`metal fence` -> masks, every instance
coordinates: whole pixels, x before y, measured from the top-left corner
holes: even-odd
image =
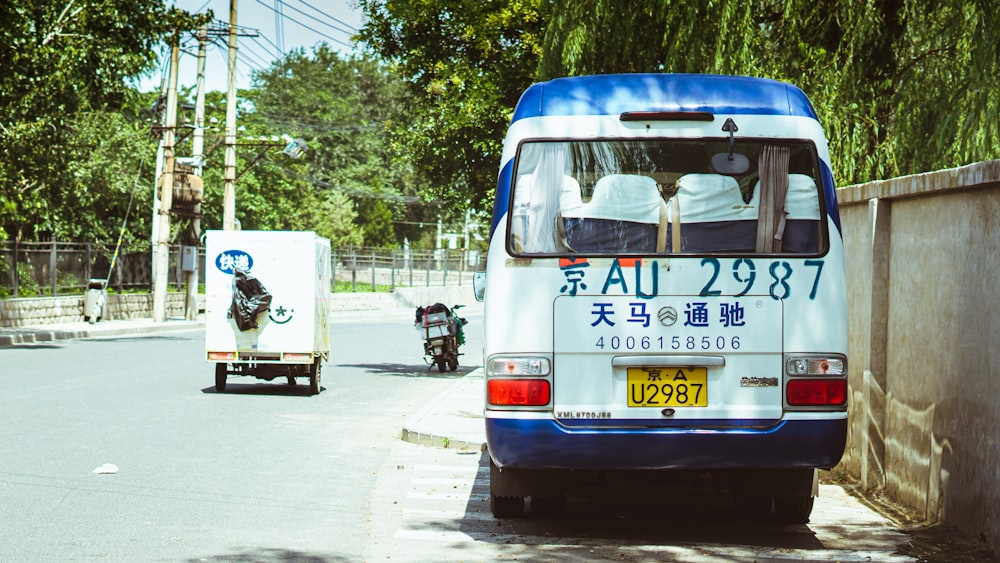
[[[123,246],[119,251],[113,272],[109,272],[116,245],[111,243],[47,242],[28,242],[0,241],[0,297],[28,297],[83,294],[90,280],[107,280],[107,287],[118,292],[135,291],[152,291],[152,249],[148,242]],[[440,249],[431,251],[423,251],[375,248],[350,248],[334,251],[332,255],[333,291],[390,291],[398,287],[414,287],[471,284],[471,272],[485,268],[485,257],[477,251]],[[182,291],[185,278],[182,268],[181,245],[171,245],[169,252],[168,286]],[[203,272],[205,265],[204,248],[199,250],[198,269]]]
[[[485,269],[485,256],[475,250],[453,249],[439,249],[431,251],[422,251],[387,249],[348,249],[333,252],[333,277],[340,284],[334,291],[371,291],[392,290],[398,287],[421,287],[471,284],[472,272]]]

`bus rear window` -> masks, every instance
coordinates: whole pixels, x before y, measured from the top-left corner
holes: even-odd
[[[519,146],[512,188],[508,247],[513,255],[555,255],[580,254],[588,256],[641,254],[819,254],[825,252],[826,242],[816,151],[809,141],[769,140],[741,142],[731,149],[728,140],[680,139],[652,139],[646,140],[526,141]]]

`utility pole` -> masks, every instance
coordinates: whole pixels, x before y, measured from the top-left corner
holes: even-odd
[[[165,139],[161,133],[157,151],[154,175],[154,186],[152,198],[151,236],[150,240],[154,242],[151,246],[150,262],[151,266],[151,280],[156,280],[156,254],[155,241],[158,240],[160,200],[158,183],[161,177],[163,168],[164,148],[164,143]],[[169,80],[167,75],[161,79],[161,84],[160,95],[156,104],[165,104]],[[161,132],[166,125],[166,114],[164,105],[159,124]]]
[[[208,38],[207,26],[203,25],[199,30],[197,36],[199,44],[197,66],[196,101],[192,155],[194,162],[194,174],[198,177],[203,177],[204,159],[205,90],[205,76],[206,46]],[[189,320],[196,320],[198,312],[199,256],[201,227],[200,223],[201,203],[194,205],[194,215],[191,219],[191,223],[186,242],[194,247],[194,262],[192,270],[187,272],[186,281],[185,318]]]
[[[228,83],[226,117],[223,210],[223,230],[235,230],[235,192],[236,170],[236,80],[237,34],[236,26],[237,16],[237,0],[230,0],[229,48],[228,69]]]
[[[160,206],[156,220],[159,224],[157,234],[154,267],[155,274],[153,298],[153,322],[162,322],[166,321],[166,300],[169,264],[170,217],[174,179],[174,147],[177,116],[177,88],[179,57],[179,44],[180,38],[179,33],[174,35],[171,50],[171,59],[168,83],[166,118],[166,125],[164,131],[164,171],[159,183],[160,193]]]

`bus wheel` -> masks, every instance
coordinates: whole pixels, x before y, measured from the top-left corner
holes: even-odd
[[[810,495],[803,496],[776,496],[774,499],[774,505],[776,518],[782,522],[794,524],[804,524],[808,522],[813,508],[814,498]]]
[[[216,391],[220,393],[225,392],[227,380],[227,364],[223,362],[219,363],[216,363],[215,370],[215,381]]]
[[[769,496],[763,496],[745,493],[741,493],[736,496],[735,501],[735,507],[740,516],[753,520],[770,517],[772,505],[772,498]]]
[[[534,515],[542,517],[554,517],[559,516],[564,513],[566,505],[565,497],[561,496],[555,497],[533,497],[531,499],[531,511]]]
[[[495,518],[516,518],[522,516],[524,509],[524,497],[518,496],[495,496],[491,495],[490,500],[490,504],[491,510]]]

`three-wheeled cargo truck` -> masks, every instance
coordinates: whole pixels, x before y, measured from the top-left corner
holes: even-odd
[[[206,360],[215,363],[215,383],[218,392],[224,392],[229,376],[251,376],[269,381],[283,376],[293,386],[298,378],[308,378],[312,395],[320,392],[322,362],[330,355],[330,290],[331,276],[330,241],[310,231],[207,231],[206,236],[206,299],[205,326]]]

